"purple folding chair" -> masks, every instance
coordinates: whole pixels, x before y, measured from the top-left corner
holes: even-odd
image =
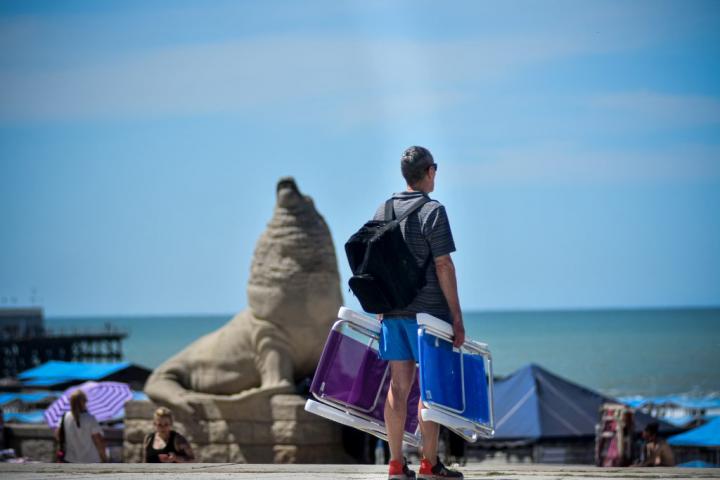
[[[373,318],[355,312],[342,306],[338,313],[338,318],[331,330],[315,374],[310,390],[316,400],[308,399],[305,406],[307,411],[348,426],[356,428],[381,438],[387,440],[384,418],[384,407],[390,381],[390,372],[388,363],[378,357],[378,346],[380,330],[380,323]],[[408,399],[407,421],[405,425],[404,442],[417,447],[421,441],[418,427],[417,410],[420,394],[417,377]]]

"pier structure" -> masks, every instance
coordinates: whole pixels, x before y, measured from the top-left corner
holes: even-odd
[[[0,309],[0,378],[13,377],[23,371],[51,360],[86,362],[117,362],[123,359],[122,342],[128,334],[107,324],[102,331],[49,332],[44,328],[41,308],[31,309]]]

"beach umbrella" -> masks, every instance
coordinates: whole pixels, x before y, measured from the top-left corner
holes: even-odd
[[[79,385],[70,387],[54,402],[45,410],[44,415],[46,421],[53,429],[58,426],[64,413],[70,411],[70,397],[74,391],[80,389],[87,395],[87,410],[99,421],[111,420],[123,407],[125,403],[134,397],[130,388],[126,383],[108,381],[100,382],[89,381]]]

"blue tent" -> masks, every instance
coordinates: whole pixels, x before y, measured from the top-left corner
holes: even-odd
[[[18,374],[18,378],[22,381],[24,386],[47,386],[65,382],[69,380],[99,380],[108,376],[131,365],[129,362],[105,363],[87,363],[56,361],[50,361],[43,364]]]
[[[673,436],[668,439],[668,444],[675,446],[706,447],[704,448],[720,448],[720,417],[715,417],[706,424],[686,432]]]
[[[649,396],[647,397],[639,396],[619,398],[622,402],[634,408],[638,408],[647,405],[665,405],[688,409],[702,409],[706,410],[715,409],[720,409],[720,398],[714,397],[702,397],[698,398],[680,395],[667,395],[663,396]]]
[[[45,424],[44,411],[42,410],[33,410],[35,411],[23,412],[10,412],[3,415],[5,422],[12,423],[22,423],[41,424]]]
[[[25,404],[30,404],[37,403],[51,399],[57,398],[60,393],[45,391],[41,392],[21,393],[10,392],[8,393],[0,393],[0,407],[10,402],[19,401]]]
[[[679,464],[675,467],[686,468],[718,468],[718,465],[704,461],[700,460],[694,460]]]
[[[21,383],[21,387],[63,389],[70,385],[76,384],[91,380],[96,381],[110,380],[128,383],[134,388],[141,389],[145,381],[151,372],[147,369],[127,362],[101,363],[80,362],[49,361],[38,366],[22,372],[17,376]]]
[[[595,437],[595,425],[599,422],[599,410],[602,403],[618,401],[557,376],[535,364],[529,364],[519,369],[507,377],[496,381],[494,385],[495,440],[535,440],[551,438],[586,437]],[[638,411],[635,416],[635,429],[642,429],[649,423],[657,420]],[[659,420],[660,431],[676,431],[674,427]]]

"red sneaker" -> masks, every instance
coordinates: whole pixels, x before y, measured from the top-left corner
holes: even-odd
[[[403,461],[393,460],[389,461],[389,469],[388,480],[415,480],[415,472],[409,469],[407,465],[407,460],[403,458]]]
[[[439,480],[449,478],[460,479],[464,478],[462,473],[454,470],[451,470],[444,466],[438,459],[434,468],[428,459],[422,459],[420,465],[420,471],[419,469],[417,480]]]

